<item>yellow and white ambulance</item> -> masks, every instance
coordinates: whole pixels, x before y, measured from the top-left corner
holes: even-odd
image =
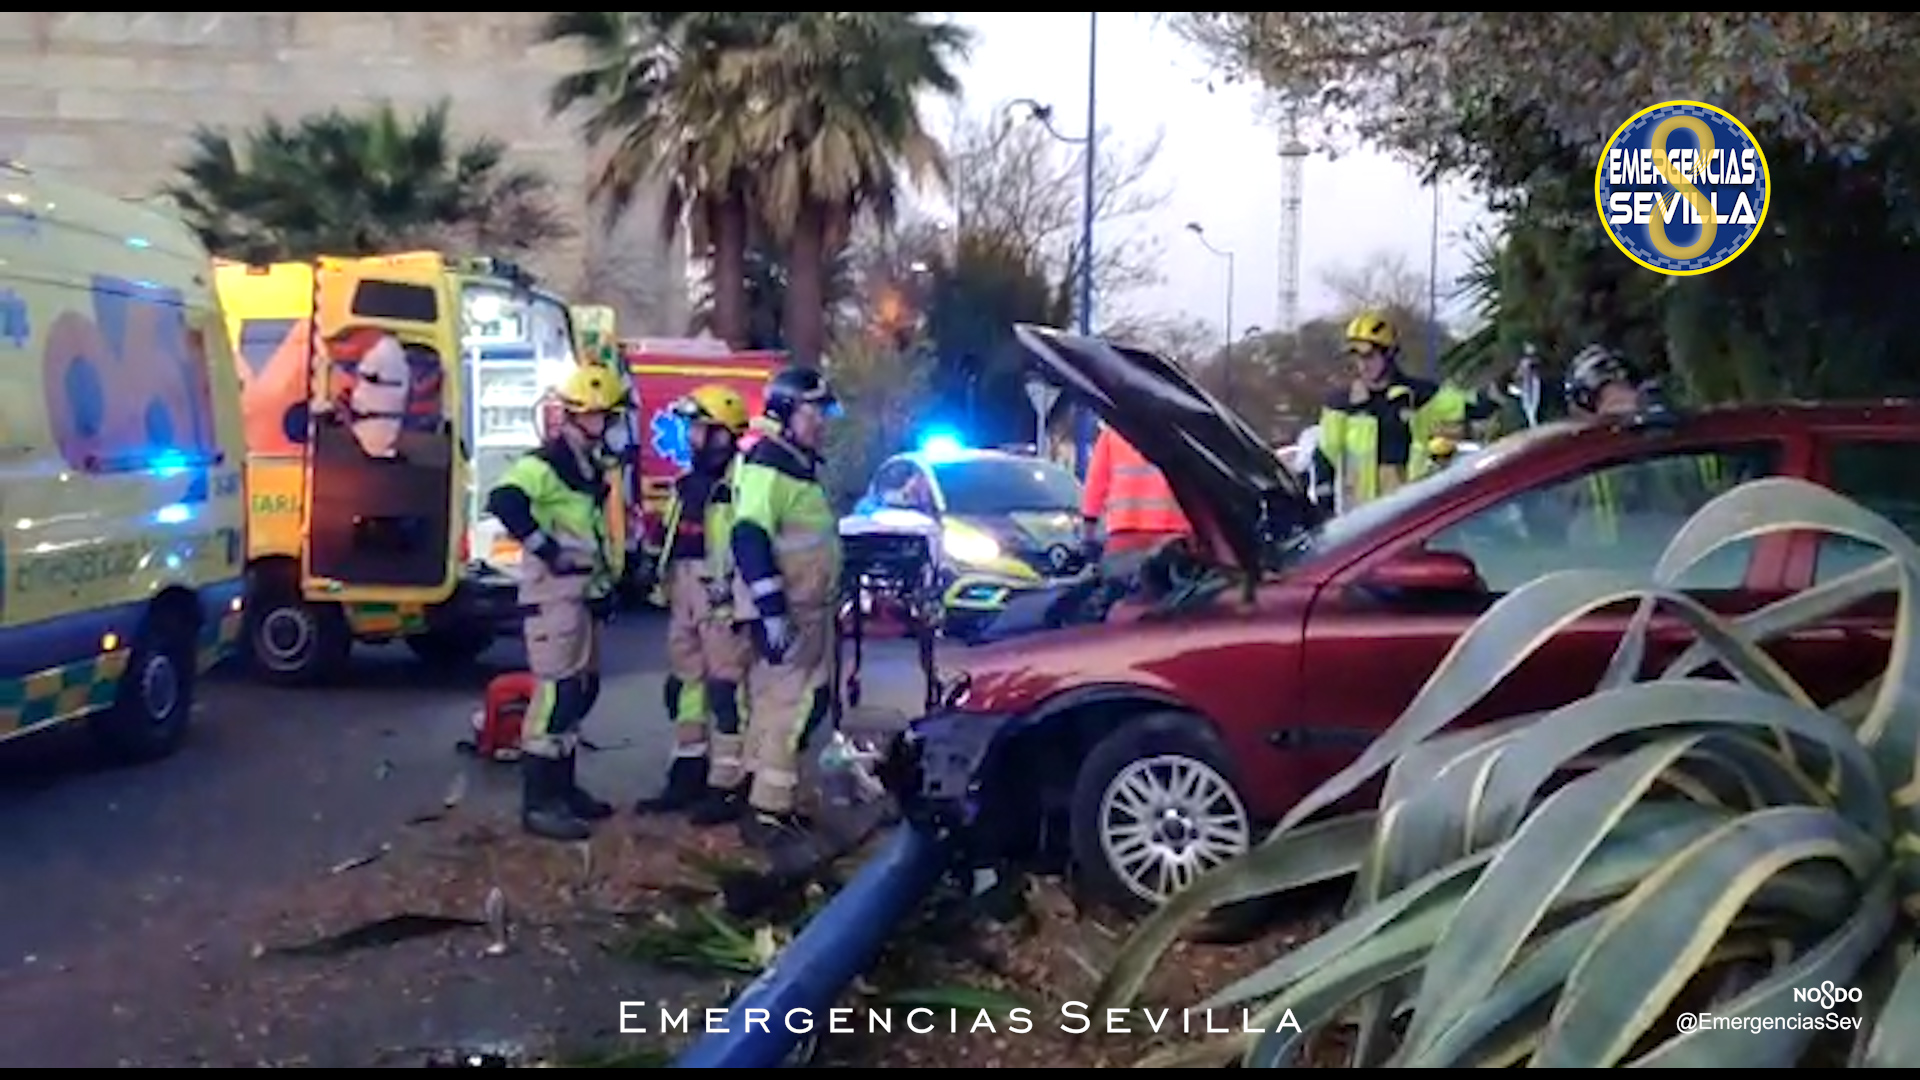
[[[504,261],[417,253],[251,265],[222,261],[216,275],[240,378],[247,453],[246,484],[250,509],[247,653],[261,678],[284,685],[324,684],[348,659],[353,643],[403,642],[425,661],[451,664],[471,659],[520,625],[516,578],[483,514],[483,498],[513,458],[535,444],[535,407],[543,390],[576,364],[569,308],[518,267]]]
[[[133,760],[163,757],[180,745],[190,719],[197,677],[233,649],[242,620],[244,561],[243,444],[235,379],[207,253],[188,229],[172,214],[66,184],[18,165],[0,163],[0,741],[84,719],[110,753]]]

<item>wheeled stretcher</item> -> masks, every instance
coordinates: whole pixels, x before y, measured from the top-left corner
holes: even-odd
[[[930,711],[938,704],[939,692],[935,666],[935,644],[939,633],[941,609],[937,579],[939,530],[930,517],[909,511],[881,510],[869,515],[850,516],[839,523],[843,557],[839,620],[833,657],[833,719],[837,730],[846,710],[861,707],[865,632],[873,622],[884,620],[900,623],[916,643],[925,688],[925,707]]]

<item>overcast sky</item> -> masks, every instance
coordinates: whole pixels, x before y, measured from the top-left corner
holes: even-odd
[[[1279,205],[1279,134],[1257,116],[1255,93],[1239,87],[1206,88],[1207,66],[1149,14],[1127,12],[1099,14],[1098,119],[1119,143],[1136,145],[1165,130],[1156,180],[1172,194],[1166,207],[1139,225],[1165,237],[1165,284],[1133,300],[1130,306],[1167,313],[1184,312],[1218,325],[1224,318],[1225,266],[1182,229],[1187,221],[1198,221],[1216,246],[1236,253],[1235,335],[1256,324],[1272,329],[1278,321]],[[1423,276],[1428,265],[1433,198],[1408,168],[1378,153],[1355,153],[1332,160],[1318,153],[1305,165],[1301,291],[1302,319],[1331,312],[1336,300],[1321,280],[1328,269],[1363,262],[1372,252],[1398,252]],[[980,34],[965,74],[968,109],[985,112],[999,102],[1027,96],[1054,105],[1056,125],[1069,134],[1085,130],[1088,13],[955,13]],[[1478,198],[1462,186],[1442,191],[1440,278],[1443,297],[1465,265],[1464,230],[1482,217]],[[929,110],[929,124],[944,123],[945,113]]]

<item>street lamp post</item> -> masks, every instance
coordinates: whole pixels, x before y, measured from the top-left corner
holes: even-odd
[[[1010,104],[1026,107],[1031,117],[1059,142],[1083,148],[1083,184],[1081,214],[1080,258],[1078,272],[1077,330],[1083,336],[1091,336],[1094,295],[1094,231],[1096,211],[1097,95],[1097,12],[1089,12],[1086,130],[1083,136],[1073,137],[1060,132],[1052,122],[1052,106],[1028,98],[1018,99]],[[1077,471],[1084,477],[1095,432],[1094,418],[1091,410],[1081,407],[1076,416]]]
[[[1226,269],[1224,331],[1225,351],[1223,355],[1224,370],[1223,386],[1231,403],[1233,384],[1234,311],[1235,273],[1236,258],[1233,251],[1217,247],[1208,240],[1201,225],[1196,222],[1188,222],[1185,227],[1206,250],[1225,261]]]

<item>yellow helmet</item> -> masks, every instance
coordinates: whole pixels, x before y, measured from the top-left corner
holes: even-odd
[[[737,437],[744,433],[749,423],[749,411],[745,399],[732,388],[719,384],[708,384],[696,388],[674,404],[672,411],[691,422],[707,422],[723,427]]]
[[[1393,326],[1380,312],[1367,310],[1359,313],[1348,323],[1345,336],[1348,347],[1364,344],[1376,347],[1384,351],[1391,350],[1397,345],[1397,335]]]
[[[619,376],[609,369],[598,365],[582,365],[569,374],[557,390],[557,398],[567,411],[579,413],[590,412],[614,412],[624,410],[628,404],[628,393]]]

